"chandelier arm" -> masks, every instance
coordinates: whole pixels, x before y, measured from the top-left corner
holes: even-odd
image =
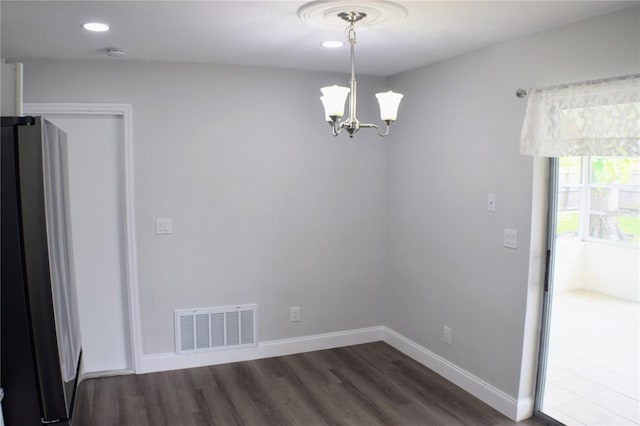
[[[377,134],[382,137],[386,137],[389,133],[391,121],[389,120],[385,121],[386,127],[385,131],[381,133],[378,125],[371,123],[360,123],[359,127],[364,128],[373,128],[377,130]]]
[[[335,138],[339,134],[341,130],[341,126],[338,120],[334,120],[336,121],[330,122],[329,123],[332,129],[332,134]]]
[[[390,128],[389,122],[386,122],[386,131],[383,133],[377,132],[380,137],[385,137],[389,134]]]

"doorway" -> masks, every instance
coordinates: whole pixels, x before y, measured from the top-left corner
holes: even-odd
[[[130,122],[130,105],[62,104],[25,104],[27,114],[42,115],[67,133],[69,149],[69,162],[72,246],[79,307],[83,353],[83,375],[88,376],[134,372],[137,364],[137,281],[133,219]]]
[[[555,158],[551,160],[550,175],[549,242],[550,258],[545,296],[543,327],[535,414],[549,422],[570,425],[635,425],[639,424],[640,388],[639,378],[640,368],[640,197],[640,157],[607,157],[586,156]]]

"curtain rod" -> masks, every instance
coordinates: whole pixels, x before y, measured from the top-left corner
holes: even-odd
[[[572,85],[586,85],[595,84],[613,81],[623,80],[627,79],[640,78],[640,74],[630,74],[632,75],[619,76],[615,77],[598,79],[594,80],[589,80],[581,82],[565,84],[540,88],[534,90],[542,91],[549,90],[553,89],[566,88]],[[518,89],[515,93],[515,97],[522,99],[528,96],[528,90],[524,89]]]
[[[521,99],[526,97],[528,93],[527,94],[527,90],[523,89],[518,89],[515,93],[516,97]]]

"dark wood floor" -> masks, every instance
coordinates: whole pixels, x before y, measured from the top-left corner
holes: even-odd
[[[383,342],[367,344],[253,361],[141,375],[119,376],[84,380],[79,387],[74,426],[117,426],[272,425],[511,425],[515,423],[469,394]],[[518,425],[540,425],[537,421],[529,420]]]

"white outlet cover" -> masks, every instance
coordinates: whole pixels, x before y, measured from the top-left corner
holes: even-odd
[[[301,311],[300,307],[291,307],[290,310],[290,322],[300,322],[301,320]]]
[[[443,341],[448,344],[450,345],[452,342],[452,331],[450,327],[446,326],[444,326],[443,329]]]
[[[513,229],[509,229],[507,228],[505,229],[504,230],[504,247],[515,249],[517,248],[517,237],[518,231]]]
[[[488,193],[488,200],[487,211],[490,212],[496,212],[496,194],[494,194],[490,193],[489,195]]]

